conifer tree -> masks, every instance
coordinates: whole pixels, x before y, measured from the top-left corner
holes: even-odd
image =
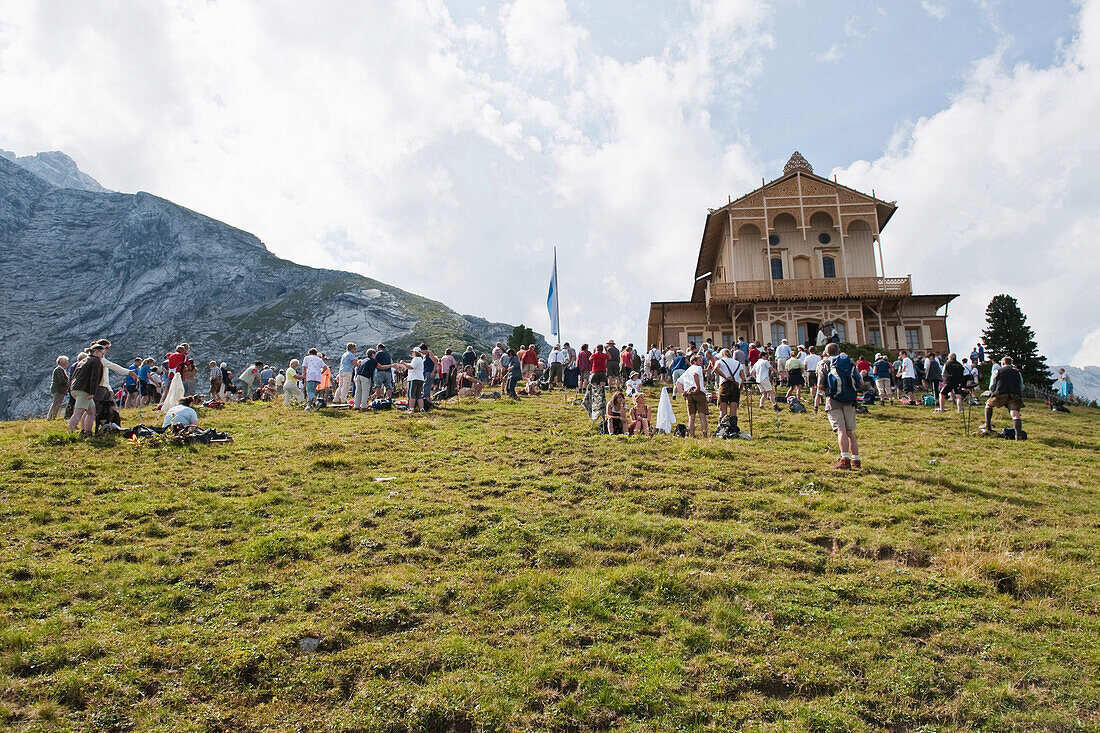
[[[534,330],[521,324],[514,327],[513,331],[508,340],[508,347],[517,350],[526,345],[536,344]]]
[[[1034,337],[1034,331],[1026,323],[1026,317],[1021,310],[1016,299],[1006,294],[1001,294],[994,297],[989,304],[986,311],[988,326],[983,332],[983,339],[988,357],[998,361],[1005,356],[1010,356],[1021,373],[1026,384],[1049,388],[1053,380],[1044,356],[1040,355]]]

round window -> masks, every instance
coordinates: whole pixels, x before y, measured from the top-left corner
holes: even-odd
[[[818,239],[821,244],[829,244],[831,241],[831,236],[827,233],[820,233]]]
[[[780,241],[779,235],[772,234],[768,236],[768,241],[771,246],[777,246]]]

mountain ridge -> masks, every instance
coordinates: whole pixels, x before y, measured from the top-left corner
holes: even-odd
[[[112,358],[119,363],[136,355],[160,357],[181,340],[190,342],[197,362],[226,360],[237,370],[258,358],[277,365],[313,346],[329,352],[342,351],[347,340],[372,346],[381,340],[400,350],[421,339],[437,346],[486,348],[510,335],[513,326],[460,315],[443,304],[355,273],[306,267],[277,257],[254,235],[146,192],[128,194],[59,187],[5,157],[0,159],[0,269],[11,274],[0,280],[0,295],[10,306],[0,312],[0,330],[9,335],[0,344],[0,419],[42,412],[52,365],[57,354],[73,355],[95,337],[107,337],[113,341]]]

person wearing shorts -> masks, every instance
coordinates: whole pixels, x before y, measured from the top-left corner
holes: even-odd
[[[692,365],[688,368],[680,379],[679,384],[682,388],[689,414],[687,430],[694,438],[696,418],[700,420],[703,437],[708,437],[707,422],[709,411],[708,397],[705,388],[705,379],[702,365],[704,360],[703,355],[697,354],[692,359]]]
[[[787,360],[786,366],[787,374],[788,391],[785,397],[789,398],[792,392],[800,399],[801,395],[801,389],[805,384],[805,380],[803,374],[803,365],[801,360],[796,355]]]
[[[830,395],[825,402],[826,414],[831,427],[837,436],[840,458],[832,468],[842,470],[861,469],[861,461],[855,432],[856,426],[856,402],[844,403]],[[826,344],[825,351],[824,368],[818,370],[818,390],[828,395],[828,378],[832,365],[833,359],[840,355],[839,344],[834,342]],[[857,396],[862,386],[859,372],[852,367],[855,391]]]
[[[1001,360],[1001,366],[994,375],[990,385],[990,396],[985,405],[985,422],[979,431],[984,436],[992,433],[992,417],[994,408],[1003,407],[1008,409],[1013,420],[1013,426],[1016,440],[1022,440],[1022,424],[1021,411],[1024,406],[1022,397],[1023,385],[1023,380],[1021,372],[1015,368],[1012,357],[1006,356]]]
[[[721,417],[725,418],[728,412],[730,419],[730,428],[734,433],[739,432],[737,424],[737,412],[740,400],[740,386],[744,379],[745,368],[741,361],[733,357],[728,348],[723,348],[714,364],[714,373],[719,377],[718,404]]]
[[[597,344],[596,349],[589,357],[589,361],[591,369],[591,374],[590,383],[594,385],[608,385],[608,356],[602,344]]]

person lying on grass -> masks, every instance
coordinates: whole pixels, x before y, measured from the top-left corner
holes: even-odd
[[[162,427],[166,427],[176,424],[184,426],[198,426],[198,416],[192,405],[195,400],[195,396],[186,396],[180,400],[179,404],[169,409],[165,414]]]

